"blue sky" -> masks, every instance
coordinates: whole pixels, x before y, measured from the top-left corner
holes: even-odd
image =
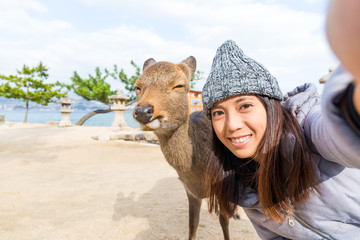
[[[322,0],[200,0],[196,1],[192,0],[173,1],[167,0],[135,0],[131,1],[115,0],[0,0],[0,74],[12,74],[24,64],[35,66],[41,61],[49,67],[49,82],[57,80],[63,82],[70,83],[70,78],[75,70],[83,77],[94,73],[95,67],[110,68],[116,64],[130,75],[134,73],[133,68],[130,64],[131,59],[140,66],[150,57],[158,61],[169,61],[177,63],[191,55],[197,59],[198,70],[203,71],[206,78],[210,70],[211,64],[217,48],[225,41],[229,39],[236,41],[245,54],[263,64],[278,80],[283,93],[305,82],[313,82],[322,88],[318,83],[319,78],[326,73],[330,67],[334,67],[339,63],[331,51],[325,38],[325,19],[328,0]],[[122,87],[118,81],[110,81],[114,89]],[[201,89],[205,79],[195,85],[197,89]]]

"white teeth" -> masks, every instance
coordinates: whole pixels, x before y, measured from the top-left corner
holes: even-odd
[[[237,143],[241,143],[245,141],[250,138],[250,135],[248,135],[248,136],[240,138],[231,138],[231,141]]]

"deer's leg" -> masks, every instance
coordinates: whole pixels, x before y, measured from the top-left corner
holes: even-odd
[[[189,205],[189,240],[194,240],[196,237],[196,232],[199,224],[200,212],[202,200],[200,199],[195,198],[192,194],[187,192],[188,201]]]
[[[229,229],[229,216],[228,218],[227,214],[220,213],[219,216],[219,221],[222,228],[223,233],[224,237],[225,240],[230,240]]]

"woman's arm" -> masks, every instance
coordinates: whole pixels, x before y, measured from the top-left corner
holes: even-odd
[[[351,123],[350,125],[342,109],[339,105],[347,91],[349,84],[352,83],[353,77],[349,72],[340,67],[338,67],[331,75],[325,84],[321,99],[321,108],[314,108],[307,116],[304,129],[307,136],[310,137],[319,154],[326,159],[340,164],[347,167],[360,168],[360,163],[359,159],[360,153],[360,136]]]
[[[330,45],[333,51],[340,61],[344,68],[352,74],[354,78],[353,83],[355,87],[354,89],[353,100],[354,106],[359,116],[360,114],[360,0],[331,0],[329,5],[326,24],[327,36]]]

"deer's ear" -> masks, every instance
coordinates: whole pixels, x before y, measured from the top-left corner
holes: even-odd
[[[145,61],[143,67],[143,71],[148,67],[153,64],[157,62],[152,58],[149,58],[149,59]]]
[[[192,78],[193,75],[196,69],[196,59],[192,56],[191,56],[184,60],[179,64],[178,65],[184,72],[188,77],[188,78]]]

